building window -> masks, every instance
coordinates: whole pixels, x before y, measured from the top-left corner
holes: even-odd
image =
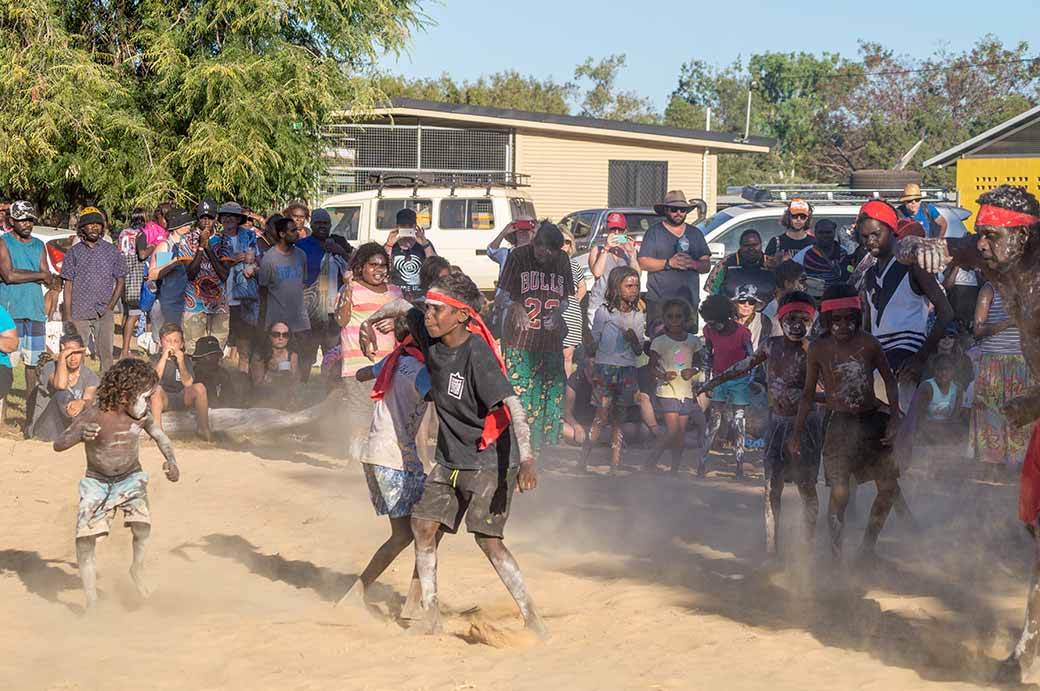
[[[440,202],[440,206],[438,226],[442,229],[465,229],[486,230],[494,228],[494,217],[491,199],[445,199]]]
[[[432,202],[427,199],[410,199],[383,199],[379,200],[377,208],[376,228],[382,230],[389,230],[396,227],[396,215],[402,208],[410,208],[416,211],[418,225],[426,228],[430,228],[432,213]]]
[[[651,207],[662,200],[667,191],[668,165],[666,161],[622,161],[610,160],[609,164],[608,181],[608,205],[612,207]]]

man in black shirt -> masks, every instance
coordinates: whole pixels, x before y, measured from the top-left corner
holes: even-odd
[[[459,271],[437,280],[426,297],[425,333],[417,340],[423,345],[439,427],[434,468],[426,479],[422,499],[413,507],[411,525],[415,541],[417,570],[422,592],[423,620],[417,625],[428,634],[441,629],[436,586],[438,531],[456,532],[465,516],[466,525],[519,606],[527,628],[544,638],[548,633],[527,592],[520,569],[502,540],[515,486],[524,492],[537,487],[537,477],[524,410],[506,377],[489,332],[477,314],[482,296],[471,280]],[[427,336],[437,340],[426,346]]]
[[[569,258],[562,250],[564,237],[557,226],[545,221],[539,228],[532,244],[517,248],[510,253],[503,270],[499,286],[510,302],[502,341],[509,380],[524,406],[532,432],[532,447],[537,455],[543,446],[558,444],[562,430],[564,386],[566,377],[563,356],[563,340],[566,334],[566,325],[562,317],[568,300],[574,295],[574,285]]]
[[[796,198],[791,200],[781,220],[781,225],[786,228],[786,232],[769,240],[765,250],[766,260],[766,266],[772,269],[787,260],[792,258],[796,253],[813,244],[813,239],[809,232],[811,227],[813,208],[806,200]]]
[[[393,285],[400,287],[406,299],[414,300],[421,295],[420,280],[420,270],[425,259],[436,254],[434,247],[426,238],[423,229],[417,225],[417,215],[413,209],[403,208],[396,214],[396,228],[389,234],[385,247],[390,257],[391,270],[390,281]]]

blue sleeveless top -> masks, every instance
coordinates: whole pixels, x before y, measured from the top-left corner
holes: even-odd
[[[44,286],[36,282],[15,284],[0,283],[0,306],[4,307],[13,319],[22,319],[43,322],[47,319],[44,307]],[[13,231],[2,236],[2,240],[6,245],[10,255],[12,268],[26,271],[39,272],[44,246],[43,241],[32,237],[28,243],[21,242]]]

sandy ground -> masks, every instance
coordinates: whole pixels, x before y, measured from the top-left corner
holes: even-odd
[[[95,620],[84,620],[72,540],[83,449],[55,455],[45,444],[0,439],[0,468],[6,499],[0,507],[0,598],[4,614],[0,637],[0,689],[848,689],[978,689],[1013,644],[1024,600],[1029,543],[1014,519],[1015,487],[974,483],[929,487],[909,479],[905,489],[923,530],[893,516],[879,546],[885,562],[872,575],[832,564],[820,543],[812,555],[798,544],[799,500],[792,487],[785,494],[787,566],[777,573],[761,569],[762,498],[760,473],[738,483],[724,467],[703,481],[691,475],[578,476],[570,470],[574,452],[563,449],[543,471],[539,490],[516,498],[507,537],[552,632],[550,643],[537,643],[520,632],[520,616],[469,536],[448,537],[442,548],[440,579],[447,632],[437,637],[410,637],[396,621],[412,565],[412,552],[405,552],[375,591],[390,617],[382,622],[363,612],[332,608],[387,533],[386,522],[373,515],[359,468],[305,446],[249,451],[190,445],[179,448],[183,481],[172,485],[162,477],[155,448],[145,451],[154,524],[149,567],[156,594],[140,603],[129,582],[130,535],[120,524],[98,548],[102,607]],[[862,490],[847,545],[854,552],[872,491]]]

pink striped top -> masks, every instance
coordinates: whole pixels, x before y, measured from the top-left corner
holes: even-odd
[[[379,293],[373,291],[358,281],[351,280],[349,284],[353,303],[349,323],[340,331],[341,357],[341,376],[345,378],[355,375],[358,370],[373,363],[362,352],[359,341],[360,325],[380,308],[390,302],[403,297],[402,292],[399,287],[389,284],[385,292]],[[384,334],[377,332],[377,360],[388,354],[395,346],[394,333]],[[341,300],[344,295],[345,287],[341,292]]]

